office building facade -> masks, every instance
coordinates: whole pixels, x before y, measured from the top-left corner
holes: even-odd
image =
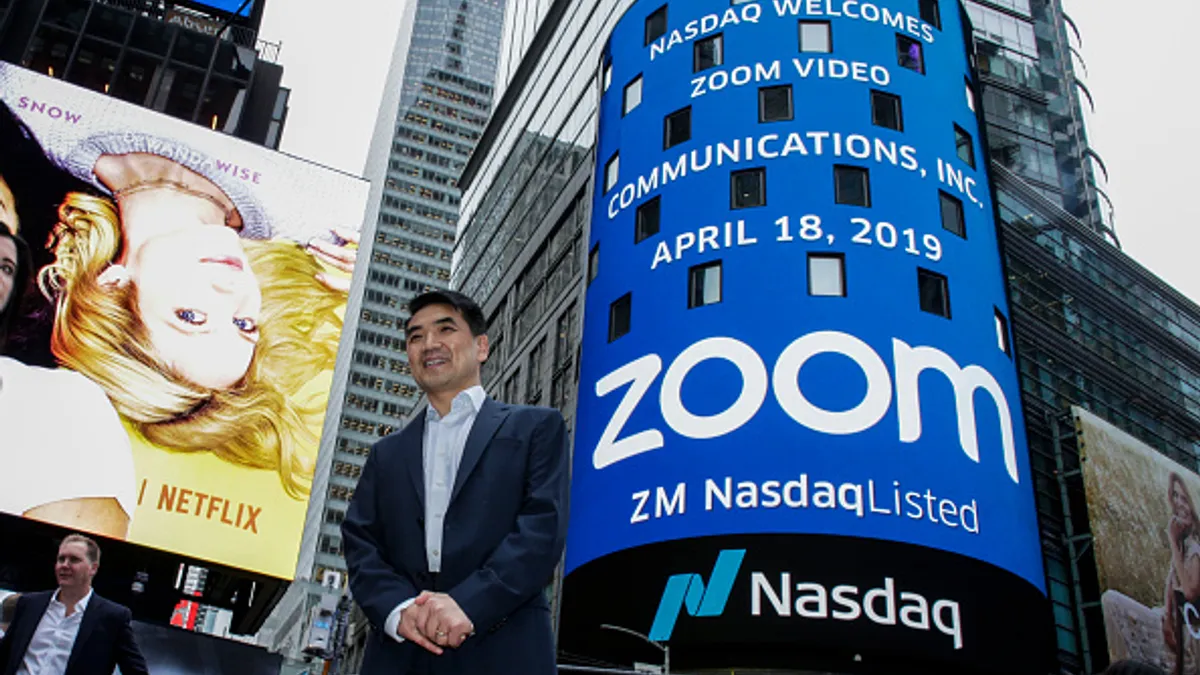
[[[964,0],[972,24],[980,110],[987,142],[985,163],[990,166],[1012,309],[1011,326],[1025,409],[1049,610],[1029,621],[1043,621],[1054,642],[1057,670],[1095,673],[1107,659],[1097,582],[1069,405],[1085,405],[1189,467],[1197,465],[1200,309],[1120,252],[1105,195],[1096,185],[1094,151],[1089,147],[1079,109],[1087,94],[1075,73],[1070,55],[1077,36],[1058,0]],[[502,98],[464,177],[462,224],[456,249],[453,286],[479,299],[503,348],[488,365],[484,383],[491,394],[505,400],[558,406],[574,421],[583,301],[590,271],[586,240],[601,159],[595,156],[598,94],[612,83],[602,63],[605,41],[632,2],[617,0],[589,3],[561,0],[508,22],[500,67]],[[916,16],[925,3],[885,3]],[[842,3],[807,3],[839,12]],[[810,18],[838,23],[849,19],[832,15]],[[771,13],[780,2],[738,3],[758,4]],[[655,651],[646,647],[644,661],[655,659]],[[559,660],[570,663],[577,655],[562,653]]]
[[[368,452],[375,442],[400,428],[421,396],[404,354],[403,328],[407,301],[424,290],[448,286],[460,204],[459,178],[491,114],[495,76],[506,5],[503,0],[416,0],[406,9],[365,174],[372,182],[372,203],[378,210],[371,241],[363,240],[359,261],[368,268],[364,286],[348,310],[347,329],[354,332],[353,348],[339,362],[328,420],[336,420],[336,428],[327,423],[296,575],[297,581],[269,624],[271,646],[294,660],[303,648],[308,614],[325,596],[342,594],[347,582],[340,527]],[[353,627],[350,634],[351,653],[355,644]]]
[[[220,10],[224,2],[164,3],[145,0],[5,0],[0,3],[0,59],[95,91],[276,149],[286,117],[288,92],[280,87],[282,68],[273,62],[279,47],[258,41],[257,30],[264,2],[248,3],[245,17]]]

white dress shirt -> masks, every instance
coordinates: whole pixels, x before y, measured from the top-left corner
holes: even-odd
[[[28,647],[21,665],[17,670],[15,675],[64,675],[81,623],[82,619],[92,595],[92,590],[76,604],[74,612],[67,617],[67,606],[58,600],[60,592],[56,591],[40,621]]]
[[[422,461],[425,489],[425,539],[427,563],[430,573],[440,573],[444,530],[444,521],[468,436],[486,397],[485,389],[477,385],[457,394],[448,414],[442,417],[432,405],[427,406],[422,453]],[[401,642],[405,641],[396,632],[403,611],[413,603],[414,597],[398,605],[387,617],[384,628],[388,635]]]

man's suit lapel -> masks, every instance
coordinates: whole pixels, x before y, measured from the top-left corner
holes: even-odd
[[[509,413],[509,407],[486,397],[475,420],[467,439],[451,496],[450,503],[454,501],[481,458],[487,446]]]
[[[14,657],[16,661],[13,673],[20,667],[21,662],[30,644],[38,626],[48,607],[53,594],[52,592],[46,592],[27,595],[29,603],[26,608],[24,619],[20,628],[20,632],[12,636],[12,643],[10,655],[10,662]]]
[[[72,667],[78,659],[83,645],[85,645],[103,612],[103,599],[93,593],[83,614],[77,635],[72,648],[64,675],[72,675]]]
[[[423,462],[423,448],[426,419],[424,408],[417,413],[417,418],[403,429],[401,440],[401,446],[403,453],[403,461],[414,487],[419,502],[423,507],[426,501]]]

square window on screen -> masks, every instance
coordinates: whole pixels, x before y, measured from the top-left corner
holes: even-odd
[[[587,276],[587,283],[590,284],[598,276],[599,268],[600,244],[596,243],[589,253]]]
[[[629,333],[631,329],[631,294],[627,294],[610,304],[609,332],[608,341],[612,342]]]
[[[799,51],[809,53],[832,53],[831,23],[827,21],[813,21],[801,20],[799,24]]]
[[[619,154],[614,154],[612,158],[606,163],[604,182],[604,192],[606,193],[615,187],[619,181]]]
[[[843,254],[808,254],[808,292],[810,296],[841,297],[846,296],[844,258]]]
[[[689,271],[689,294],[688,305],[689,309],[720,303],[722,299],[722,265],[721,260],[693,267]]]
[[[919,41],[904,35],[896,34],[896,45],[898,64],[902,67],[919,73],[924,74],[925,70],[923,56],[923,47]]]
[[[623,115],[630,113],[642,103],[643,79],[642,75],[638,75],[625,87],[623,99]]]
[[[942,225],[945,230],[964,238],[966,237],[965,226],[965,219],[963,205],[961,200],[939,189],[939,199]]]
[[[635,243],[638,243],[658,233],[660,229],[661,207],[661,194],[639,206],[636,211],[635,222]]]
[[[763,123],[779,121],[789,121],[794,118],[793,101],[793,90],[791,85],[779,85],[781,86],[764,87],[759,89],[759,121]]]
[[[723,34],[718,34],[696,42],[694,48],[694,73],[719,66],[724,64],[723,51]]]
[[[955,125],[954,128],[955,135],[956,153],[959,158],[971,167],[975,169],[976,164],[973,140],[970,134],[959,126]]]
[[[938,0],[919,0],[919,13],[922,20],[937,29],[941,30],[940,10]]]
[[[691,116],[692,110],[690,106],[665,116],[664,123],[664,149],[668,149],[691,139]]]
[[[951,317],[948,283],[948,279],[943,275],[918,267],[918,285],[920,309],[925,312],[931,313],[947,318]]]
[[[766,201],[765,168],[756,168],[731,173],[731,209],[737,209],[764,206]]]
[[[645,35],[644,46],[648,46],[666,34],[667,30],[667,5],[663,5],[647,17],[645,24]]]
[[[840,204],[868,207],[871,205],[869,172],[866,168],[852,166],[836,165],[834,169],[835,193],[835,203]]]
[[[875,90],[871,90],[872,120],[874,125],[903,132],[903,121],[901,101],[900,97],[895,95]]]

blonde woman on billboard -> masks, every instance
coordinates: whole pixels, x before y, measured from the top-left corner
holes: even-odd
[[[172,450],[210,452],[235,465],[276,471],[284,490],[297,499],[308,494],[323,406],[300,406],[291,397],[334,362],[342,321],[338,311],[345,303],[349,279],[323,270],[318,259],[347,274],[353,267],[357,235],[347,231],[336,237],[342,246],[316,241],[304,247],[290,240],[248,241],[242,215],[217,185],[174,161],[152,155],[103,156],[96,164],[97,175],[116,201],[72,193],[62,207],[54,241],[55,263],[41,271],[41,285],[57,302],[52,348],[60,363],[100,384],[124,418],[151,444]]]
[[[32,367],[0,355],[0,474],[8,478],[0,494],[0,511],[120,539],[126,538],[135,503],[134,467],[129,439],[116,413],[101,388],[76,372]],[[30,278],[30,255],[22,240],[11,233],[13,211],[0,205],[0,248],[0,352],[4,347],[6,327]],[[0,195],[12,197],[6,183],[0,177]]]
[[[1112,588],[1101,595],[1110,650],[1114,659],[1136,659],[1157,665],[1171,673],[1200,674],[1200,642],[1192,635],[1200,630],[1200,562],[1200,519],[1191,495],[1181,475],[1172,471],[1169,476],[1167,497],[1170,514],[1166,531],[1171,550],[1171,560],[1164,583],[1162,607],[1150,608]]]

